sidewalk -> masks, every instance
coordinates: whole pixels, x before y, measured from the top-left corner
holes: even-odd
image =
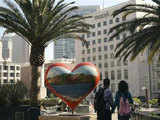
[[[113,113],[115,114],[112,114],[112,120],[118,120],[117,115],[117,113]],[[97,115],[95,114],[93,115],[92,115],[90,120],[97,120]]]

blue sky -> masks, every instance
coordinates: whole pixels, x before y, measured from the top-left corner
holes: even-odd
[[[66,2],[76,1],[76,3],[78,6],[81,5],[98,5],[102,6],[104,2],[104,6],[107,7],[112,6],[118,4],[122,2],[129,1],[127,0],[66,0]],[[46,50],[46,59],[53,59],[53,44],[50,44]],[[4,29],[0,28],[0,38],[2,36],[3,30]],[[4,0],[0,0],[0,7],[2,5],[3,6],[4,5],[2,1]],[[152,0],[145,0],[146,2],[150,2]]]

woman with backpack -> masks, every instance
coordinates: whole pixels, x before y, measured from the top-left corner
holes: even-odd
[[[116,93],[115,99],[112,111],[113,113],[115,109],[117,106],[118,112],[118,120],[129,120],[131,112],[131,104],[133,104],[132,96],[131,95],[129,91],[127,82],[123,81],[120,81],[119,85],[118,83],[118,91]]]

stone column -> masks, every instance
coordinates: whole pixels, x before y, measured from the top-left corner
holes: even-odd
[[[42,99],[46,97],[47,95],[47,91],[45,87],[45,83],[44,85],[45,81],[44,77],[45,73],[45,70],[44,72],[45,68],[45,64],[43,64],[41,68],[41,81],[40,94],[40,98]]]

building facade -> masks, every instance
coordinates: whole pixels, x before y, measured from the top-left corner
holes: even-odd
[[[76,61],[77,63],[84,62],[91,62],[95,64],[99,70],[101,74],[101,79],[103,79],[107,77],[111,79],[111,89],[114,94],[118,88],[118,83],[122,80],[124,80],[128,82],[129,86],[129,88],[133,96],[138,96],[145,95],[145,91],[142,89],[144,86],[148,87],[152,87],[149,83],[145,83],[151,81],[149,74],[151,69],[149,69],[147,61],[147,53],[145,52],[144,54],[140,55],[132,62],[128,60],[124,62],[119,60],[114,57],[115,52],[114,50],[117,44],[124,38],[130,34],[129,32],[125,32],[119,36],[118,36],[114,39],[110,41],[109,40],[110,35],[108,33],[109,29],[117,24],[137,18],[142,17],[142,13],[136,13],[125,17],[122,14],[113,18],[112,15],[113,11],[118,9],[130,3],[138,4],[142,4],[146,3],[142,0],[129,0],[131,1],[124,2],[115,6],[114,6],[100,10],[97,11],[91,14],[92,18],[87,19],[86,22],[90,23],[94,26],[90,29],[90,33],[88,34],[82,34],[82,38],[83,37],[88,41],[89,47],[90,48],[86,48],[81,42],[77,41],[76,42]]]
[[[5,41],[5,43],[6,47],[8,42],[8,47],[10,44],[10,48],[8,48],[12,50],[9,50],[9,57],[13,63],[17,63],[21,64],[28,63],[29,61],[30,50],[30,46],[25,42],[26,41],[22,39],[22,38],[15,34],[9,34],[5,36],[3,41]],[[4,48],[4,52],[6,55],[7,57],[7,54],[8,50]]]
[[[16,83],[16,82],[21,80],[21,77],[20,72],[21,74],[21,69],[20,65],[12,63],[4,62],[5,63],[0,63],[0,84],[11,84]]]
[[[54,58],[56,59],[63,58],[74,59],[75,57],[75,40],[73,39],[63,39],[56,41],[54,47]],[[99,10],[99,6],[80,6],[78,10],[75,11],[71,14],[76,14],[83,15],[95,12],[98,8]]]

